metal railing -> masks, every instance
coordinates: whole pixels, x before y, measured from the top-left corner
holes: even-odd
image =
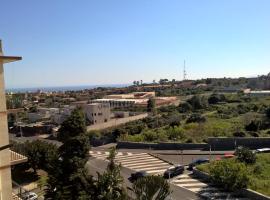
[[[15,165],[21,163],[27,162],[28,158],[27,157],[15,152],[11,150],[10,149],[11,157],[11,165]]]

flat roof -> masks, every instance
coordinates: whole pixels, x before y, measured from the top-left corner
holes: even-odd
[[[0,54],[0,61],[2,61],[4,63],[8,63],[16,61],[22,60],[22,57],[14,56],[1,56]]]
[[[270,93],[270,90],[262,90],[260,91],[250,91],[250,93]]]

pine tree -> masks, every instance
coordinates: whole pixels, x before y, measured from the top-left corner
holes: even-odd
[[[81,110],[77,109],[72,112],[70,117],[65,121],[63,123],[60,129],[60,137],[62,141],[64,141],[63,145],[59,147],[58,152],[58,158],[52,161],[50,169],[48,171],[49,178],[45,198],[48,199],[67,199],[71,200],[84,199],[91,199],[91,186],[93,183],[92,177],[88,175],[85,165],[89,157],[89,148],[90,150],[89,140],[85,133],[86,133],[85,121],[84,116]]]

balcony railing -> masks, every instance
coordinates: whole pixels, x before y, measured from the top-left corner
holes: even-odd
[[[27,157],[15,152],[11,150],[10,149],[11,157],[11,165],[14,165],[22,163],[27,162],[28,158]]]

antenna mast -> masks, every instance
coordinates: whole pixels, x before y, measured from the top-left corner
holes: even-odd
[[[186,63],[184,59],[184,63],[183,76],[183,80],[186,80],[186,76],[187,76],[185,63]]]

